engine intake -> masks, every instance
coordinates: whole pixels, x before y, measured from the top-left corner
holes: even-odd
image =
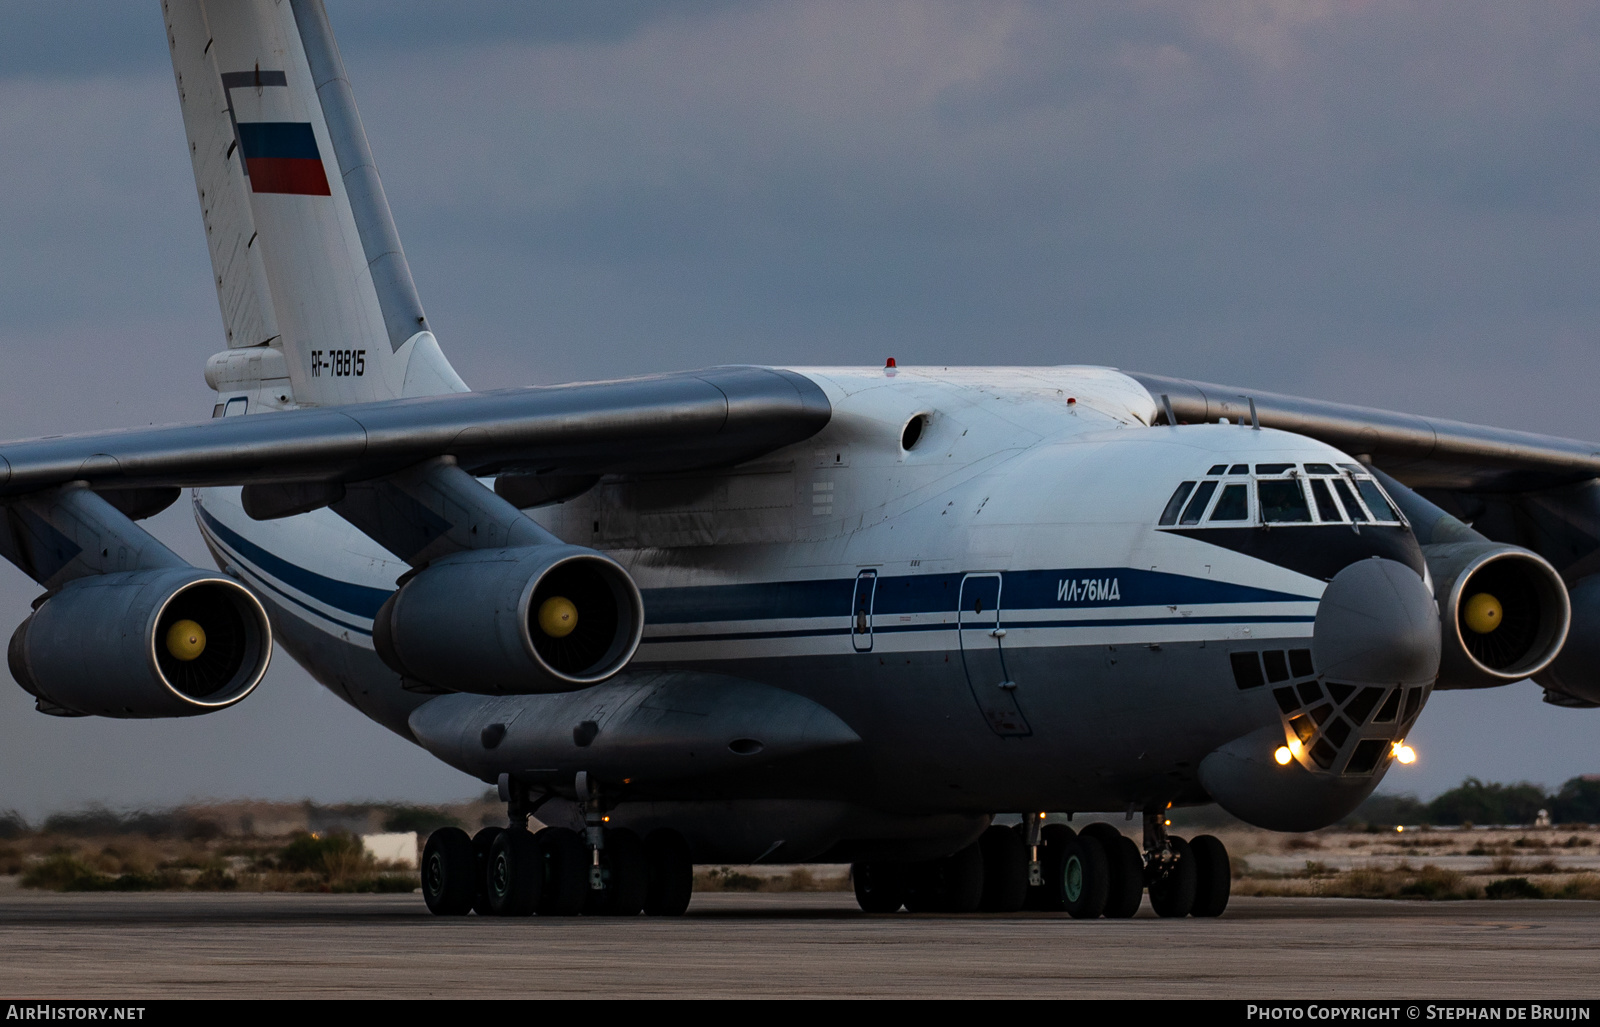
[[[1423,547],[1440,607],[1443,650],[1438,687],[1459,689],[1496,686],[1528,678],[1545,670],[1562,650],[1571,622],[1571,606],[1564,583],[1552,566],[1532,551],[1491,542],[1461,542]]]
[[[44,601],[13,635],[7,655],[16,682],[36,697],[41,711],[125,718],[179,717],[209,713],[234,705],[253,691],[264,676],[271,656],[271,626],[261,603],[238,582],[190,568],[170,568],[96,575],[75,580]]]
[[[384,662],[402,676],[442,690],[488,694],[534,694],[572,691],[602,682],[623,669],[637,649],[643,632],[643,603],[637,587],[621,565],[594,550],[573,546],[552,545],[463,552],[435,561],[404,584],[381,608],[374,623],[374,645]]]

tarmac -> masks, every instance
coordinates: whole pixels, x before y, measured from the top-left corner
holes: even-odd
[[[684,918],[434,918],[419,896],[252,893],[45,894],[18,891],[0,896],[0,994],[33,999],[245,998],[862,997],[975,998],[1486,999],[1552,1001],[1600,997],[1600,902],[1518,901],[1433,903],[1326,899],[1236,898],[1220,920],[1160,920],[1145,907],[1133,921],[1077,921],[1054,915],[861,915],[849,893],[700,894]]]

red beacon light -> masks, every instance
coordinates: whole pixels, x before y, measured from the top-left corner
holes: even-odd
[[[885,366],[886,369],[893,369],[897,367],[896,359],[893,357],[888,357]]]
[[[1077,401],[1075,397],[1068,397],[1066,401],[1068,405],[1075,405]]]

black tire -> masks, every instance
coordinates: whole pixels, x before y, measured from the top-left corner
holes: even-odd
[[[464,915],[471,909],[476,889],[476,864],[471,841],[463,830],[453,827],[438,829],[430,835],[424,847],[421,871],[422,890],[427,907],[433,915],[446,916]]]
[[[1025,908],[1039,911],[1058,912],[1064,909],[1059,886],[1060,868],[1067,844],[1077,837],[1072,828],[1064,824],[1046,824],[1040,830],[1040,856],[1042,884],[1038,886],[1030,886]]]
[[[638,916],[644,908],[648,893],[649,870],[643,843],[633,831],[624,829],[606,831],[603,859],[608,872],[602,908],[603,916]]]
[[[851,865],[851,877],[855,895],[862,911],[871,914],[885,914],[898,912],[904,904],[906,889],[906,865],[883,862],[858,862]]]
[[[1196,881],[1195,898],[1189,914],[1196,917],[1218,917],[1226,910],[1231,893],[1231,865],[1225,846],[1215,836],[1201,835],[1189,842],[1194,859]]]
[[[545,916],[576,916],[583,910],[588,894],[589,849],[574,831],[565,828],[547,827],[534,837],[540,848],[541,863],[543,868],[542,885],[536,912]]]
[[[1106,850],[1108,865],[1108,896],[1103,915],[1107,918],[1116,919],[1131,918],[1137,914],[1144,895],[1144,869],[1142,853],[1137,843],[1119,833]]]
[[[1152,907],[1159,917],[1180,918],[1189,915],[1194,905],[1196,889],[1196,862],[1189,844],[1183,839],[1169,836],[1169,845],[1173,860],[1155,870],[1155,875],[1149,882],[1148,889]]]
[[[944,884],[943,911],[953,913],[969,913],[978,911],[982,900],[985,882],[985,866],[982,846],[979,842],[975,842],[942,860]]]
[[[984,884],[984,864],[981,843],[974,843],[946,857],[907,865],[907,886],[904,903],[908,910],[915,913],[968,913],[977,911],[982,899]]]
[[[1080,834],[1064,847],[1057,880],[1063,908],[1073,919],[1095,919],[1102,915],[1106,904],[1109,880],[1105,851],[1100,841],[1094,837]]]
[[[990,912],[1010,913],[1022,910],[1027,897],[1029,853],[1024,841],[1016,831],[1006,827],[990,826],[980,838],[979,842],[983,856],[984,884],[979,909]]]
[[[680,916],[685,913],[692,897],[694,872],[690,846],[680,833],[670,829],[659,829],[650,833],[644,843],[648,874],[644,913],[653,916]]]
[[[500,916],[531,916],[539,903],[543,886],[542,863],[538,844],[527,830],[518,828],[503,831],[494,840],[489,852],[487,872],[487,901],[494,914]]]
[[[494,842],[506,829],[498,827],[486,827],[477,832],[471,840],[476,863],[476,884],[471,910],[481,916],[495,915],[488,901],[488,877],[489,855]]]

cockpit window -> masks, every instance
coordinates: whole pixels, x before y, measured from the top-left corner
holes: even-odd
[[[1392,522],[1400,520],[1383,492],[1374,480],[1362,478],[1355,481],[1361,496],[1375,520]]]
[[[1158,521],[1161,527],[1204,525],[1222,527],[1262,524],[1346,525],[1353,524],[1404,524],[1403,518],[1368,468],[1353,464],[1305,463],[1265,463],[1252,466],[1247,464],[1213,465],[1205,472],[1206,478],[1181,482],[1169,498]]]
[[[1349,515],[1351,520],[1355,522],[1365,522],[1370,519],[1354,496],[1346,481],[1342,478],[1336,478],[1331,480],[1335,491]]]
[[[1335,502],[1330,491],[1326,479],[1312,478],[1310,482],[1313,496],[1317,509],[1318,517],[1322,522],[1342,523],[1344,519],[1338,506]],[[1313,465],[1307,464],[1307,471],[1314,467],[1319,467],[1327,465]]]
[[[1176,489],[1165,508],[1159,522],[1163,526],[1170,526],[1176,523],[1180,511],[1184,503],[1195,486],[1195,481],[1185,481]]]
[[[1228,484],[1224,488],[1209,518],[1209,522],[1220,522],[1224,521],[1239,522],[1249,520],[1248,496],[1248,487],[1244,484]]]
[[[1258,498],[1264,523],[1301,523],[1311,521],[1311,516],[1304,492],[1298,479],[1257,481]]]
[[[1183,514],[1179,524],[1186,525],[1198,524],[1218,484],[1214,481],[1206,481],[1199,484],[1193,497],[1189,502]]]

